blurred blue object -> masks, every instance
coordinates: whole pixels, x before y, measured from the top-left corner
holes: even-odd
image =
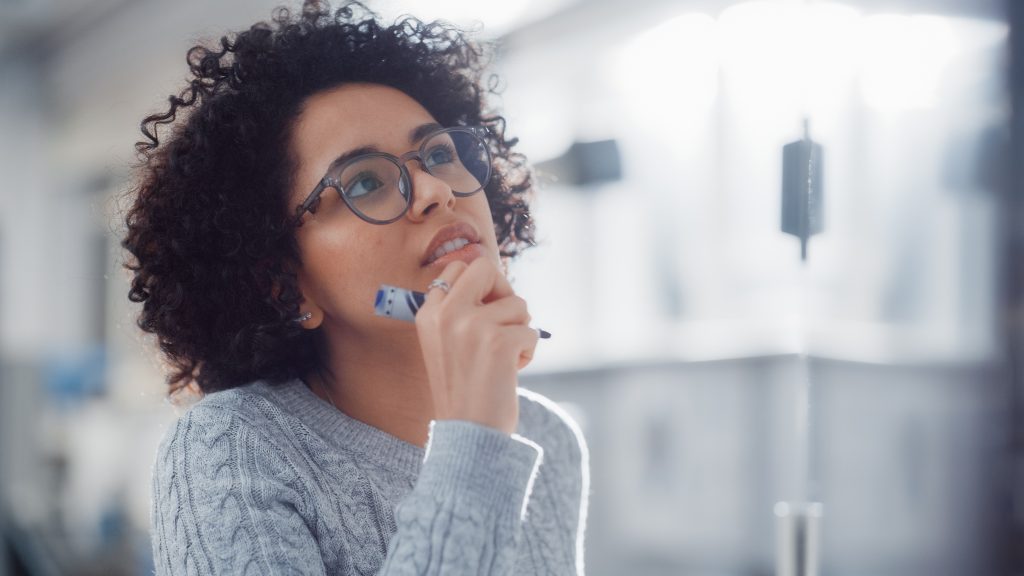
[[[101,343],[93,346],[75,351],[65,351],[46,360],[42,369],[45,388],[49,396],[55,404],[66,407],[77,404],[91,397],[101,396],[106,393],[107,347]]]

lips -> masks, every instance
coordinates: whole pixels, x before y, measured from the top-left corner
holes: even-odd
[[[479,243],[479,236],[475,229],[470,224],[463,222],[457,222],[441,228],[435,235],[428,245],[421,258],[421,266],[427,266],[430,262],[438,248],[446,242],[459,238],[464,238],[472,244]]]

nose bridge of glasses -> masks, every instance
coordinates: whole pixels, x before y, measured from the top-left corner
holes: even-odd
[[[421,170],[426,174],[445,183],[446,186],[451,187],[451,184],[443,176],[432,171],[430,169],[427,165],[420,150],[415,150],[406,153],[399,157],[398,156],[399,163],[409,176],[410,177],[413,175],[408,171],[407,164],[410,160],[414,160],[418,163]]]
[[[411,160],[416,160],[423,172],[433,178],[443,181],[446,187],[450,188],[450,185],[442,178],[430,171],[424,160],[420,150],[415,150],[406,153],[396,158],[400,167],[410,180],[409,184],[412,189],[412,181],[411,183],[412,174],[407,167],[407,163]],[[412,197],[410,193],[410,199]]]
[[[422,157],[420,150],[415,150],[406,153],[397,158],[399,162],[404,168],[410,160],[415,160],[419,163],[420,167],[426,170],[426,165]]]

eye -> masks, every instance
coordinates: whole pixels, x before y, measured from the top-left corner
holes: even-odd
[[[372,172],[362,172],[353,177],[344,188],[346,195],[350,198],[358,198],[370,194],[384,186],[384,181],[376,174]]]
[[[429,150],[425,160],[428,167],[452,162],[455,157],[455,151],[449,144],[441,144],[433,147]]]

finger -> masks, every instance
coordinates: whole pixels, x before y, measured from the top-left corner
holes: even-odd
[[[487,303],[499,299],[514,295],[514,290],[503,272],[495,268],[495,274],[493,278],[492,291],[483,297],[482,302]]]
[[[518,296],[513,295],[488,303],[478,308],[476,313],[479,318],[487,322],[500,325],[528,325],[531,319],[526,301]]]
[[[517,325],[519,326],[509,326],[504,328],[506,336],[514,341],[519,351],[517,362],[517,368],[521,369],[532,361],[539,338],[539,333],[534,329],[527,326]]]
[[[521,353],[520,357],[517,363],[517,370],[521,370],[531,363],[533,357],[533,353],[532,350],[529,354],[525,353]]]
[[[496,263],[487,258],[478,258],[471,262],[462,277],[458,288],[453,287],[452,293],[458,290],[458,299],[466,299],[475,303],[485,303],[514,294],[510,284],[498,268]]]
[[[450,286],[454,287],[456,281],[466,270],[468,266],[465,262],[456,260],[448,263],[437,278],[447,282]],[[446,297],[443,289],[439,288],[431,288],[426,290],[425,303],[440,301]]]

